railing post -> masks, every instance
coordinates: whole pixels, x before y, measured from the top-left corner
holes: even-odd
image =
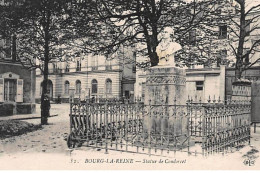
[[[69,113],[70,119],[70,134],[72,131],[72,103],[70,101],[70,115]]]
[[[89,105],[86,101],[85,106],[85,114],[86,126],[85,130],[86,128],[86,135],[87,143],[87,147],[89,144],[89,132],[90,128],[89,127],[90,121],[89,117],[90,113],[89,109],[90,109]]]
[[[188,120],[187,125],[186,129],[187,128],[188,145],[187,143],[188,150],[188,157],[190,154],[190,138],[192,134],[190,131],[191,126],[190,128],[189,123],[190,122],[192,122],[191,116],[191,112],[189,112],[189,107],[188,103],[190,102],[186,101],[186,109],[187,113],[186,116],[188,117],[186,117]],[[176,96],[175,99],[176,101]]]
[[[104,111],[105,118],[104,116],[105,120],[105,125],[104,123],[105,127],[105,154],[108,154],[108,140],[107,142],[108,138],[107,133],[108,133],[107,129],[108,125],[108,103],[106,99],[105,104],[105,108],[104,109],[105,113]]]
[[[129,119],[128,115],[129,117],[129,102],[127,102],[129,101],[125,102],[126,108],[124,115],[125,127],[126,125],[125,130],[125,135],[126,147],[126,151],[128,151],[128,132],[129,122],[128,117]]]
[[[148,148],[149,156],[151,156],[151,132],[152,124],[151,124],[149,128],[148,129],[148,142],[149,140]],[[152,105],[151,104],[151,100],[149,100],[149,118],[148,118],[151,123],[152,123],[152,114],[150,113],[152,112],[151,109]]]

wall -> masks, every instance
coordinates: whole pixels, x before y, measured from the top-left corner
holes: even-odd
[[[187,96],[188,96],[194,100],[195,100],[196,97],[198,102],[200,100],[203,102],[207,102],[210,96],[210,99],[217,99],[224,100],[225,98],[225,66],[220,66],[222,67],[216,68],[190,69],[186,69],[186,86]],[[137,73],[137,77],[135,87],[135,97],[141,98],[143,94],[144,90],[142,87],[146,82],[146,77],[145,72],[139,71]],[[197,90],[196,83],[196,81],[203,81],[203,90]]]
[[[138,69],[140,70],[137,70],[136,75],[136,80],[134,92],[134,96],[139,99],[143,97],[144,93],[143,91],[145,86],[146,80],[146,71],[141,70],[143,69]]]
[[[65,94],[65,82],[66,80],[70,82],[70,88],[76,88],[75,82],[80,79],[81,83],[81,87],[82,93],[81,98],[89,95],[89,91],[91,91],[91,81],[95,78],[98,82],[98,97],[119,97],[123,96],[125,90],[134,91],[134,85],[136,76],[133,70],[135,66],[135,56],[132,48],[122,48],[117,52],[107,58],[102,55],[95,55],[91,54],[81,57],[77,57],[73,59],[73,61],[68,62],[70,64],[70,68],[69,72],[65,72],[66,64],[67,62],[53,62],[49,64],[49,78],[53,84],[53,93],[54,101],[59,96],[64,99],[68,100],[70,94]],[[37,101],[38,103],[40,98],[41,84],[43,78],[40,71],[37,70],[36,95]],[[106,95],[105,92],[105,82],[109,77],[112,81],[112,94]],[[81,70],[76,72],[76,61],[81,59]],[[93,58],[97,60],[97,68],[95,69],[92,68],[92,62]],[[56,64],[58,70],[54,70],[52,64]],[[109,62],[112,68],[106,68]],[[79,98],[79,94],[75,94],[75,98]]]
[[[76,81],[79,80],[81,81],[81,89],[82,93],[81,98],[84,97],[84,92],[86,97],[90,94],[88,94],[89,89],[91,93],[91,83],[94,78],[98,81],[98,94],[96,94],[100,97],[119,97],[120,95],[121,81],[119,72],[105,72],[107,73],[101,72],[77,72],[75,73],[70,73],[59,75],[49,75],[49,79],[53,82],[53,89],[54,101],[58,96],[59,95],[66,100],[69,98],[69,94],[65,94],[65,81],[69,81],[70,83],[70,89],[74,88],[75,90],[76,88]],[[105,82],[108,78],[112,80],[112,94],[106,96],[104,92],[105,92]],[[37,80],[36,85],[37,86],[36,93],[36,97],[38,102],[39,102],[40,96],[40,89],[41,83],[43,79],[42,76],[37,76]],[[79,98],[79,94],[75,94],[75,98]]]
[[[5,102],[0,104],[0,116],[3,116],[17,114],[28,114],[35,113],[35,86],[36,88],[35,81],[36,77],[35,75],[36,73],[34,69],[30,71],[25,68],[20,64],[16,62],[12,62],[5,60],[1,59],[3,60],[0,60],[0,78],[2,74],[10,72],[14,75],[18,75],[17,78],[19,75],[19,79],[23,79],[23,102],[16,103],[14,102]]]
[[[23,79],[23,102],[26,103],[34,103],[35,100],[34,99],[35,81],[34,76],[35,78],[35,71],[30,71],[22,67],[23,66],[19,64],[14,62],[9,63],[7,62],[0,62],[0,74],[6,73],[7,72],[11,72],[16,74],[20,76],[20,79]]]
[[[220,68],[208,69],[187,69],[186,72],[186,77],[187,81],[186,84],[187,94],[194,99],[197,95],[197,99],[203,101],[201,102],[206,102],[210,99],[219,99],[223,101],[225,98],[225,66],[221,66]],[[202,81],[204,82],[203,86],[203,90],[197,90],[196,87],[196,81]]]

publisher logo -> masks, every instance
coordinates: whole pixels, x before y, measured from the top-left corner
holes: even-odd
[[[246,159],[246,161],[245,159],[243,163],[248,166],[254,166],[255,164],[255,160]]]

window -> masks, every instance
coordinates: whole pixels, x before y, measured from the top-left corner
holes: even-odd
[[[196,81],[196,90],[199,91],[203,90],[204,81]]]
[[[96,55],[94,56],[92,56],[91,62],[92,70],[97,70],[98,68],[98,56]]]
[[[2,50],[0,52],[0,58],[11,59],[11,38],[6,38],[1,40],[0,41],[0,45],[2,48]]]
[[[128,99],[130,98],[130,92],[127,90],[125,90],[125,98]]]
[[[110,59],[106,59],[106,70],[112,70],[111,60]]]
[[[4,100],[7,101],[15,102],[16,93],[17,89],[17,80],[15,79],[5,79],[4,82]]]
[[[250,53],[249,49],[245,49],[245,54],[246,52],[245,56],[246,54],[245,59],[245,63],[246,65],[250,64],[250,56],[249,58]]]
[[[196,41],[196,30],[191,30],[189,33],[189,44],[194,45],[195,45]]]
[[[11,39],[9,38],[8,37],[5,41],[5,53],[6,57],[4,58],[8,59],[11,59]]]
[[[70,85],[69,81],[65,81],[65,92],[63,93],[68,94],[69,94],[69,91]]]
[[[106,94],[112,94],[112,80],[111,79],[107,79],[106,82]]]
[[[52,68],[52,72],[54,73],[58,71],[56,71],[57,69],[57,65],[53,63],[52,65],[53,67]]]
[[[68,62],[66,65],[65,72],[69,72],[70,70],[70,66]]]
[[[79,60],[77,60],[77,64],[76,71],[81,71],[81,61]]]
[[[227,57],[227,50],[222,50],[221,53],[222,56],[225,60]]]
[[[76,82],[76,94],[80,94],[81,92],[81,82],[82,81],[78,80]]]
[[[96,79],[93,79],[91,83],[92,85],[92,94],[97,94],[98,88],[98,83]]]
[[[249,36],[250,34],[250,20],[246,20],[245,25],[246,25],[245,28],[246,36]]]
[[[219,52],[219,56],[217,58],[217,67],[219,67],[222,63],[223,65],[227,57],[227,50],[222,50],[220,51]]]
[[[219,26],[219,39],[223,39],[227,38],[227,25],[221,25],[223,26]]]

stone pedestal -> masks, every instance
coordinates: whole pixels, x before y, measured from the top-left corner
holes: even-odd
[[[147,74],[146,82],[145,99],[145,104],[148,105],[149,103],[154,104],[166,104],[170,105],[175,104],[175,97],[176,99],[176,103],[185,105],[187,100],[186,95],[186,87],[185,89],[186,81],[186,76],[185,71],[186,70],[175,67],[155,66],[157,67],[152,67],[148,73]]]
[[[250,101],[251,99],[251,82],[249,81],[237,81],[232,83],[232,100],[233,100],[239,101],[246,100]]]
[[[147,74],[145,92],[145,96],[146,114],[144,120],[144,130],[153,134],[163,135],[180,136],[188,133],[187,127],[188,125],[188,118],[186,115],[186,102],[187,98],[185,85],[186,86],[185,70],[180,68],[163,66],[157,66],[151,68]]]
[[[251,108],[252,113],[251,116],[252,114],[251,121],[253,123],[260,123],[260,105],[259,107],[260,99],[260,81],[256,81],[252,83],[252,110]]]
[[[242,107],[244,103],[245,104],[250,104],[251,98],[251,82],[247,80],[243,80],[241,81],[237,81],[232,83],[232,101],[237,101],[236,105],[237,104],[241,104]],[[232,116],[230,121],[234,123],[232,124],[236,127],[244,125],[250,124],[252,114],[250,113],[250,109],[247,113],[243,112],[244,113],[240,115],[242,116]]]

